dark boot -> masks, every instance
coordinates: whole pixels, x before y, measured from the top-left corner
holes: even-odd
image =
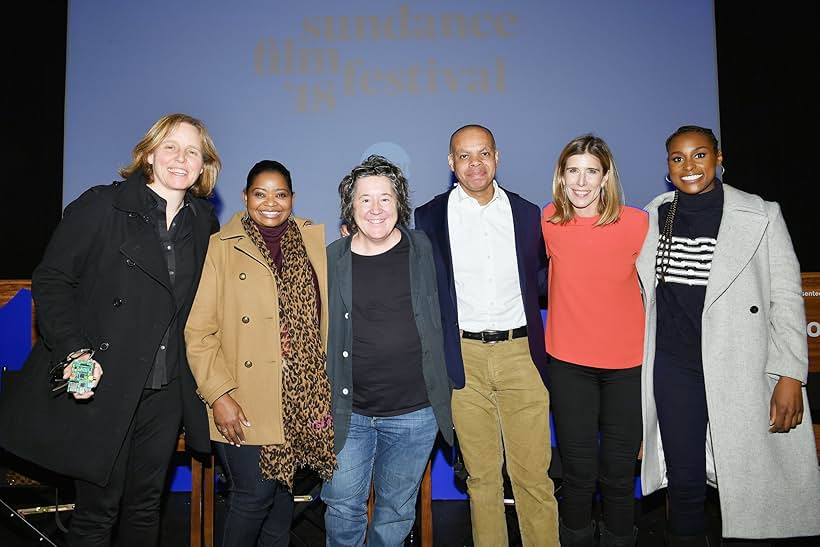
[[[588,526],[582,529],[574,530],[569,528],[564,525],[563,521],[559,521],[559,535],[561,547],[595,547],[595,542],[594,538],[595,534],[595,521],[591,522]]]
[[[598,524],[600,532],[600,547],[632,547],[636,545],[638,531],[634,526],[631,534],[624,536],[615,536],[611,531],[607,529],[603,521]]]

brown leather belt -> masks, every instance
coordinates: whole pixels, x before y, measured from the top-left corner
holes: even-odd
[[[462,337],[468,339],[475,340],[479,340],[485,343],[490,343],[504,341],[527,336],[527,327],[525,325],[514,329],[501,331],[495,330],[487,330],[479,332],[462,331]]]

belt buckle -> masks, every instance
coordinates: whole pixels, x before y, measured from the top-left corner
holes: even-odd
[[[493,345],[495,344],[500,340],[491,340],[485,339],[485,335],[486,337],[488,335],[488,331],[481,331],[481,339],[482,343],[487,344]]]

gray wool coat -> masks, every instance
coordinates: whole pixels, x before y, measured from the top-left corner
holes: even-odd
[[[709,422],[706,443],[708,481],[719,490],[724,538],[766,538],[820,535],[820,474],[805,387],[803,423],[788,433],[769,433],[769,404],[774,387],[780,375],[806,382],[808,364],[806,326],[799,265],[779,205],[724,184],[724,208],[705,297],[702,319],[702,358]],[[666,487],[666,469],[653,392],[653,376],[656,326],[655,261],[659,233],[658,207],[674,197],[671,191],[659,196],[646,206],[650,218],[649,231],[637,263],[646,309],[646,322],[642,392],[644,451],[640,478],[644,495]]]

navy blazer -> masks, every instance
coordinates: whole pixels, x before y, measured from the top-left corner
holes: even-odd
[[[541,211],[539,207],[508,190],[503,189],[511,204],[514,228],[519,277],[527,325],[529,346],[532,359],[540,374],[545,386],[549,386],[543,322],[539,299],[546,291],[547,258],[541,227]],[[415,228],[426,232],[432,244],[437,276],[438,293],[444,333],[445,356],[448,372],[455,388],[464,388],[465,381],[457,307],[447,215],[451,189],[417,208],[414,214]]]

